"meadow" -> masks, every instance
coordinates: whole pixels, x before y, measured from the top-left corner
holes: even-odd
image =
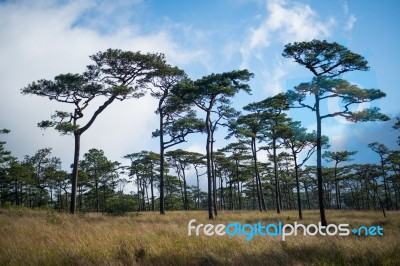
[[[368,211],[327,211],[328,222],[333,224],[348,223],[351,227],[365,225],[379,225],[384,228],[384,236],[356,236],[352,234],[348,236],[289,236],[284,242],[280,237],[256,236],[248,242],[245,236],[188,236],[188,222],[192,219],[196,219],[198,223],[209,223],[206,211],[182,211],[168,212],[162,217],[157,212],[131,213],[122,216],[112,216],[99,213],[80,213],[73,216],[65,213],[60,213],[53,210],[32,210],[25,208],[9,207],[0,209],[0,265],[400,265],[400,212],[389,211],[385,219],[380,212]],[[285,224],[297,221],[297,211],[285,211],[278,215],[273,211],[263,213],[252,211],[221,211],[212,224],[226,224],[237,221],[241,223],[276,223],[281,221]],[[319,223],[319,211],[304,211],[303,224]]]

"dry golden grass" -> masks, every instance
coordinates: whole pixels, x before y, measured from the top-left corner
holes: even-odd
[[[50,211],[34,211],[23,208],[0,209],[0,265],[224,265],[228,264],[241,265],[400,265],[400,212],[388,212],[386,220],[379,212],[365,211],[327,211],[328,223],[348,223],[352,226],[369,225],[380,225],[384,227],[384,236],[376,237],[339,236],[319,237],[304,236],[288,237],[286,241],[281,241],[280,237],[257,236],[246,242],[245,237],[187,236],[188,221],[195,218],[198,223],[209,223],[206,212],[169,212],[163,217],[157,213],[129,214],[122,217],[115,217],[92,213],[72,215]],[[276,222],[291,223],[297,221],[297,211],[285,211],[279,215],[273,212],[262,213],[247,211],[239,212],[220,212],[213,224],[236,222],[245,223],[255,223],[259,221],[266,223]],[[318,223],[319,216],[317,211],[305,211],[303,224]]]

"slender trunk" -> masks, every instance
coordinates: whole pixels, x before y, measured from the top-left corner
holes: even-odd
[[[234,211],[232,210],[234,210],[233,197],[233,190],[232,185],[233,181],[232,183],[232,179],[230,176],[229,181],[229,186],[230,202],[230,210]]]
[[[378,198],[380,205],[380,207],[384,217],[386,218],[386,214],[384,209],[384,205],[382,201],[380,196],[379,195],[377,189],[377,185],[375,188],[375,193]]]
[[[239,210],[243,209],[242,208],[242,203],[241,194],[239,188],[239,161],[237,160],[235,160],[236,172],[236,180],[238,184],[238,194],[239,206]]]
[[[200,208],[200,193],[199,180],[199,176],[197,167],[195,166],[196,175],[197,187],[197,200],[196,209],[199,210]]]
[[[257,194],[259,210],[261,213],[262,211],[261,195],[260,191],[259,182],[258,176],[259,177],[258,167],[257,160],[257,154],[255,143],[255,138],[252,138],[252,149],[254,165],[255,175],[256,182]]]
[[[338,180],[337,183],[338,193],[339,209],[342,209],[342,202],[341,195],[340,184],[340,180]]]
[[[310,201],[308,190],[308,187],[306,183],[307,182],[303,182],[306,194],[307,202],[308,206],[308,210],[311,210]]]
[[[300,195],[300,185],[299,183],[298,172],[297,157],[293,150],[292,148],[292,150],[294,155],[294,159],[295,175],[296,182],[297,194],[297,201],[299,217],[299,220],[301,220],[303,219],[302,214],[301,200]]]
[[[95,189],[96,205],[96,212],[99,212],[99,195],[98,191],[99,189],[98,184],[99,186],[99,181],[97,176],[95,176]]]
[[[165,152],[164,145],[164,138],[163,115],[164,117],[163,111],[161,105],[164,100],[162,98],[159,103],[159,121],[160,141],[160,214],[163,215],[165,214],[164,205],[165,205],[164,200],[164,150]]]
[[[80,138],[81,136],[79,131],[75,131],[77,132],[74,132],[74,159],[72,175],[71,182],[71,195],[70,208],[70,212],[71,214],[75,214],[76,210],[76,197],[78,178],[78,168],[79,164],[80,146]]]
[[[220,203],[220,208],[225,210],[225,199],[224,194],[223,181],[222,172],[220,175],[220,199],[221,205]]]
[[[262,183],[260,174],[258,172],[258,180],[260,188],[261,202],[262,209],[265,211],[267,211],[266,203],[265,201]]]
[[[155,205],[154,194],[153,174],[153,170],[151,170],[150,184],[151,192],[151,202],[152,210],[154,213],[155,209]]]
[[[238,200],[238,210],[241,210],[242,208],[242,203],[241,194],[240,187],[240,183],[241,182],[237,181],[237,184],[238,188],[237,186]]]
[[[211,119],[211,114],[210,110],[207,111],[206,122],[207,137],[206,150],[207,167],[208,195],[208,213],[209,219],[214,219],[213,202],[213,198],[212,183],[213,179],[212,172],[212,158],[211,154],[212,154],[211,148],[212,140]]]
[[[182,181],[180,176],[180,172],[178,169],[179,173],[178,171],[178,177],[180,188],[181,196],[183,207],[183,208],[185,211],[186,203],[183,189]]]
[[[237,198],[236,186],[236,182],[234,182],[234,178],[232,181],[233,185],[233,204],[235,209],[238,209]]]
[[[106,182],[104,182],[103,185],[103,211],[106,211],[107,210],[106,197]]]
[[[339,191],[339,184],[337,178],[337,166],[338,162],[336,162],[335,165],[334,172],[335,188],[335,195],[336,205],[336,209],[340,209]]]
[[[137,190],[138,206],[138,212],[139,212],[143,209],[140,207],[142,207],[140,194],[141,182],[138,174],[136,174],[137,180]]]
[[[219,215],[218,214],[217,211],[217,188],[216,183],[217,185],[216,178],[216,174],[214,162],[213,146],[214,142],[214,129],[211,129],[211,138],[210,149],[211,167],[212,173],[212,177],[213,183],[212,181],[213,189],[213,207],[215,216]],[[211,124],[211,121],[210,122]]]
[[[275,186],[275,196],[276,206],[276,210],[278,214],[281,212],[282,205],[281,204],[280,185],[279,177],[278,172],[277,158],[276,151],[276,141],[275,136],[272,141],[273,149],[273,158],[274,168]]]
[[[146,201],[146,210],[147,212],[150,208],[150,200],[148,190],[148,185],[146,181],[145,185]]]
[[[146,199],[145,194],[146,190],[145,181],[142,177],[141,182],[141,186],[142,202],[142,209],[143,211],[147,211],[146,204]]]
[[[322,226],[327,226],[327,221],[325,212],[324,199],[323,183],[322,174],[322,133],[321,124],[322,122],[320,114],[320,100],[318,95],[319,91],[317,90],[315,93],[315,108],[316,112],[317,128],[317,170],[318,192],[318,197],[320,213],[320,218]]]
[[[256,195],[255,182],[253,177],[252,182],[252,205],[254,211],[256,208]]]
[[[386,177],[386,173],[385,173],[383,157],[381,155],[381,168],[382,174],[384,185],[385,200],[386,204],[386,207],[389,211],[390,209],[390,205],[388,193],[388,189]]]
[[[187,190],[187,184],[186,180],[185,171],[184,167],[182,167],[182,177],[184,184],[183,182],[184,194],[184,208],[186,211],[189,210],[189,206]]]

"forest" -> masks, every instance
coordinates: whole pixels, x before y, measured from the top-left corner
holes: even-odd
[[[38,80],[21,89],[21,94],[41,96],[63,104],[66,108],[49,114],[50,119],[38,122],[39,129],[53,128],[62,135],[74,136],[74,159],[69,170],[63,169],[61,159],[53,156],[51,147],[45,147],[20,160],[7,150],[5,141],[0,142],[0,205],[5,206],[16,205],[31,208],[47,208],[69,213],[100,212],[115,215],[123,215],[130,212],[158,212],[162,215],[172,211],[207,210],[208,219],[215,219],[221,210],[251,210],[280,213],[287,210],[296,210],[299,220],[303,219],[303,210],[318,210],[321,223],[327,225],[325,210],[379,210],[385,217],[388,210],[400,210],[400,149],[392,150],[377,140],[367,145],[376,155],[376,164],[351,163],[358,157],[357,151],[337,150],[330,146],[329,139],[324,133],[323,120],[342,117],[351,122],[391,123],[393,130],[400,130],[400,118],[390,118],[375,107],[358,110],[359,104],[371,102],[386,96],[380,89],[365,89],[342,78],[343,74],[354,71],[366,71],[370,68],[364,57],[335,42],[314,40],[309,42],[288,43],[282,50],[282,56],[310,71],[310,81],[299,84],[294,88],[259,101],[249,103],[240,110],[232,108],[231,99],[240,93],[252,93],[248,83],[254,75],[246,69],[208,75],[193,81],[183,70],[168,64],[163,54],[134,52],[111,49],[89,56],[92,62],[82,74],[60,74],[52,80]],[[104,151],[95,148],[83,153],[80,149],[81,136],[100,118],[102,112],[121,101],[139,101],[148,92],[159,104],[153,107],[159,119],[158,128],[148,133],[159,140],[159,150],[146,150],[120,155],[131,162],[128,166],[108,159]],[[317,125],[314,131],[309,131],[288,115],[288,110],[306,109]],[[189,152],[178,147],[193,134],[205,135],[204,153]],[[341,102],[341,111],[326,113],[325,101],[336,97]],[[213,146],[220,140],[215,137],[218,130],[225,130],[229,144],[219,150]],[[0,134],[13,134],[13,129],[2,129]],[[201,188],[200,180],[207,180],[207,188]],[[91,114],[87,109],[100,102]],[[194,178],[197,184],[189,185],[188,178]],[[134,188],[130,193],[125,191],[128,185]]]

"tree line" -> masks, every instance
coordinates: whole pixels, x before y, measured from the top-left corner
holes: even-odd
[[[380,156],[380,164],[347,164],[357,152],[347,151],[321,151],[329,148],[329,139],[323,135],[322,120],[338,116],[352,122],[375,121],[388,121],[388,117],[374,106],[357,112],[353,106],[385,97],[385,93],[377,89],[364,89],[341,78],[342,74],[353,71],[365,71],[369,69],[368,62],[361,56],[334,42],[314,40],[310,42],[289,43],[285,46],[282,56],[293,60],[310,71],[313,77],[310,82],[301,83],[293,89],[244,106],[242,112],[231,107],[231,98],[241,92],[250,93],[249,80],[254,76],[247,69],[208,75],[196,80],[190,79],[181,69],[168,65],[163,54],[134,52],[112,49],[90,56],[93,62],[83,74],[60,74],[52,80],[39,80],[22,89],[22,94],[34,94],[69,105],[72,111],[56,111],[50,118],[37,124],[41,128],[53,127],[63,135],[74,135],[75,148],[71,174],[61,169],[61,160],[51,156],[51,148],[42,149],[20,162],[5,151],[3,141],[0,148],[1,180],[1,202],[33,207],[50,206],[75,213],[76,209],[92,211],[103,211],[121,209],[132,211],[157,210],[162,214],[167,210],[208,209],[208,218],[213,219],[221,209],[257,209],[262,212],[273,208],[279,213],[285,209],[297,209],[302,220],[302,208],[319,208],[322,224],[327,225],[325,208],[382,209],[399,209],[399,154],[378,142],[371,143],[369,147]],[[151,135],[159,140],[159,152],[143,151],[125,155],[132,163],[128,166],[109,161],[101,150],[91,149],[80,158],[80,138],[108,106],[115,101],[142,97],[147,91],[159,101],[155,109],[159,119],[159,126]],[[188,134],[206,133],[205,153],[201,154],[171,148],[186,141]],[[303,108],[315,113],[316,131],[309,132],[301,126],[301,121],[295,121],[288,116],[288,110]],[[226,128],[231,143],[219,150],[215,150],[215,132],[222,127]],[[341,110],[324,114],[323,102],[334,97],[341,101]],[[85,109],[95,99],[102,99],[103,103],[90,115]],[[137,190],[128,195],[123,193],[126,183],[134,181]],[[189,172],[195,170],[197,186],[189,186],[187,181]],[[201,191],[198,180],[207,177],[207,191]],[[260,150],[268,154],[268,161],[259,159]],[[323,159],[334,164],[332,168],[322,166]],[[317,160],[316,166],[309,166],[313,153]],[[79,123],[85,114],[87,123]],[[398,117],[393,129],[399,129]],[[126,174],[130,179],[120,177]]]

